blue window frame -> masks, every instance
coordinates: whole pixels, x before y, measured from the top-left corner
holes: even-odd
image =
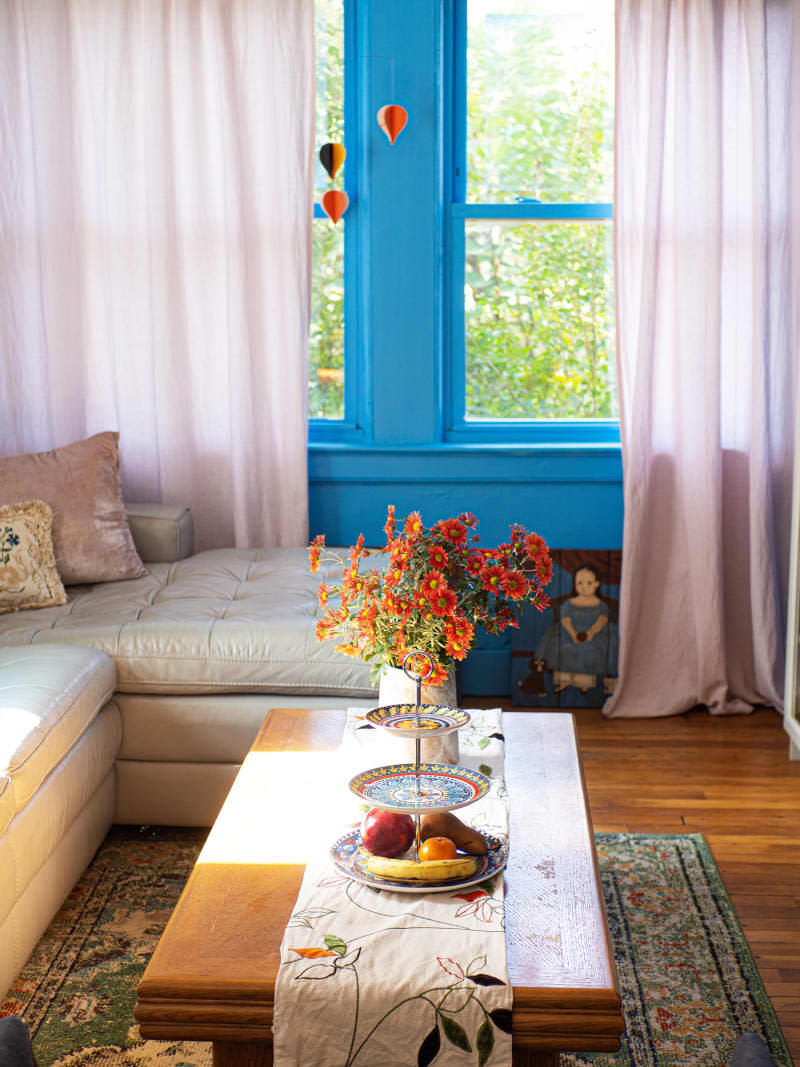
[[[345,147],[344,185],[350,199],[345,226],[345,419],[311,419],[310,442],[388,448],[507,444],[565,447],[619,442],[618,422],[614,419],[501,420],[465,418],[466,376],[464,322],[464,233],[469,220],[609,220],[613,211],[610,203],[468,203],[466,197],[467,116],[466,111],[467,0],[410,0],[399,6],[393,0],[345,1]],[[376,124],[376,109],[389,102],[403,103],[409,113],[408,126],[391,148]],[[315,206],[315,219],[325,219],[320,205]]]

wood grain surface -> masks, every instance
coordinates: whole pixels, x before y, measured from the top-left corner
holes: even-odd
[[[596,831],[629,832],[704,833],[756,960],[765,988],[771,999],[794,1060],[800,1064],[800,762],[788,760],[789,741],[777,712],[765,708],[743,716],[712,716],[703,709],[664,719],[606,720],[598,709],[583,709],[575,713],[593,823]]]
[[[336,769],[329,755],[338,745],[344,721],[343,713],[280,709],[270,712],[226,802],[140,984],[135,1014],[144,1038],[213,1040],[216,1064],[270,1063],[272,1003],[282,935],[300,886],[304,866],[297,847],[314,828],[314,814],[324,810]],[[516,712],[504,716],[507,776],[511,798],[511,859],[506,874],[508,967],[514,990],[513,1021],[516,1063],[550,1067],[555,1049],[616,1050],[623,1026],[572,719],[569,714]],[[303,788],[287,795],[285,775],[304,766]]]

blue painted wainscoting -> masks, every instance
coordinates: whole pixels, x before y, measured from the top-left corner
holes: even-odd
[[[519,522],[542,535],[549,544],[561,548],[602,547],[621,548],[623,511],[622,472],[619,444],[546,445],[536,446],[490,445],[362,447],[340,444],[315,444],[309,450],[310,534],[324,532],[329,544],[351,545],[362,531],[369,545],[382,545],[387,504],[395,504],[399,518],[416,508],[427,524],[469,509],[480,519],[479,531],[484,546],[490,547],[508,538],[509,523]],[[502,695],[510,693],[510,639],[483,637],[464,665],[462,683],[465,696]]]

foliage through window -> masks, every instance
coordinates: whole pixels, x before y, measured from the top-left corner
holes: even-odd
[[[344,218],[335,226],[324,216],[315,218],[313,223],[311,324],[309,343],[309,413],[312,418],[342,419],[344,415],[344,229],[346,222]],[[344,10],[342,0],[315,0],[316,71],[316,151],[326,142],[344,142]],[[343,188],[341,170],[333,183],[316,155],[315,198],[317,204],[328,188]]]
[[[466,75],[466,206],[464,210],[464,291],[465,393],[462,410],[467,420],[508,419],[607,418],[616,416],[610,205],[613,180],[613,1],[605,0],[468,0]],[[556,205],[570,205],[560,219]]]

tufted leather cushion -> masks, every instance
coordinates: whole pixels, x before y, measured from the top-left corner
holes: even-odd
[[[320,614],[316,593],[319,581],[332,582],[339,569],[324,565],[316,576],[309,573],[306,549],[214,549],[171,564],[152,564],[149,573],[140,579],[68,590],[69,602],[64,607],[43,609],[35,613],[35,622],[17,614],[0,617],[0,645],[25,644],[43,641],[91,645],[108,653],[116,661],[119,692],[260,692],[371,697],[374,693],[367,664],[334,652],[335,642],[316,642],[315,623]]]

